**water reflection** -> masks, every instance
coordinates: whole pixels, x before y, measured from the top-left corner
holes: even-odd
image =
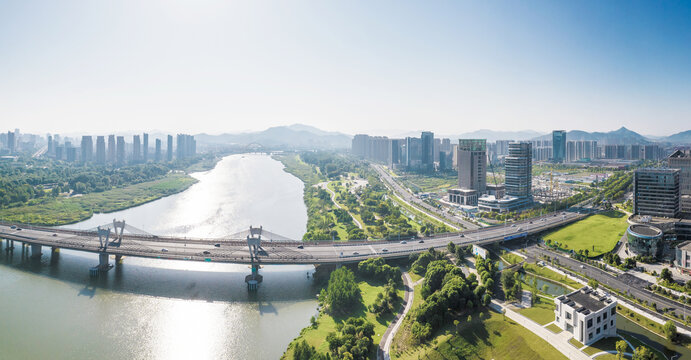
[[[89,277],[88,268],[99,262],[95,254],[64,250],[53,254],[46,247],[39,262],[22,255],[22,249],[15,244],[15,252],[0,251],[0,304],[4,304],[0,330],[0,358],[40,358],[63,359],[86,358],[113,359],[258,359],[277,358],[316,312],[315,290],[305,274],[314,270],[312,266],[268,266],[262,269],[264,282],[256,294],[248,294],[243,279],[249,271],[246,265],[218,264],[132,258],[125,258],[122,266],[115,267],[105,276],[95,279]],[[305,228],[306,212],[302,197],[302,183],[282,170],[281,164],[265,156],[227,156],[214,170],[195,175],[201,180],[185,192],[134,208],[111,214],[100,214],[82,223],[68,226],[86,229],[124,218],[129,224],[152,233],[165,235],[219,237],[259,224],[280,234],[300,239]]]

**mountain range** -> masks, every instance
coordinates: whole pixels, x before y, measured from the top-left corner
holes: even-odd
[[[252,144],[260,144],[266,147],[276,147],[298,149],[346,149],[351,147],[352,136],[344,133],[324,131],[312,126],[301,124],[271,127],[263,131],[236,133],[228,133],[217,135],[211,135],[203,133],[194,135],[199,145],[212,147],[232,145],[245,146]],[[691,129],[668,136],[654,137],[647,137],[621,126],[618,130],[606,132],[588,132],[580,130],[572,130],[567,132],[567,141],[593,140],[603,145],[608,144],[638,144],[665,143],[677,145],[691,144]],[[473,138],[486,139],[490,142],[501,140],[552,140],[552,133],[546,134],[532,130],[514,131],[498,131],[485,129],[449,136],[435,133],[436,137],[454,139],[465,138]],[[419,133],[411,132],[405,136],[420,136]]]

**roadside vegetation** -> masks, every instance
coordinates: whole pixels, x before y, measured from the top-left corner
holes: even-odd
[[[306,152],[298,154],[285,154],[273,156],[286,166],[285,170],[301,179],[305,183],[304,198],[308,213],[307,230],[302,239],[308,241],[333,240],[354,240],[396,238],[408,238],[421,234],[444,232],[448,229],[441,225],[428,221],[401,204],[395,199],[373,171],[366,164],[340,154],[328,152]]]
[[[73,223],[87,219],[95,213],[104,213],[116,211],[143,204],[185,190],[197,181],[184,173],[189,169],[211,169],[218,159],[214,155],[206,154],[193,159],[165,163],[148,163],[115,168],[109,166],[95,165],[73,164],[47,159],[26,159],[13,163],[3,163],[0,167],[0,220],[4,221],[53,226]]]
[[[317,275],[315,279],[328,277],[328,281],[320,285],[322,289],[319,296],[320,311],[318,316],[311,319],[311,325],[303,329],[298,337],[292,341],[281,358],[287,360],[356,359],[376,359],[376,349],[386,329],[401,306],[403,290],[401,272],[399,268],[386,264],[382,258],[373,258],[359,263],[355,268],[343,266],[327,274]],[[321,268],[318,272],[329,272]]]

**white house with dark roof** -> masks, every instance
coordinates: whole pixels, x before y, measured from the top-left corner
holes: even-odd
[[[586,286],[571,293],[555,298],[555,324],[565,331],[572,333],[574,338],[585,345],[589,345],[602,338],[616,336],[616,310],[617,302],[615,298]]]

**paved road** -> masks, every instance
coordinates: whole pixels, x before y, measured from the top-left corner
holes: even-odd
[[[406,202],[410,204],[415,204],[416,207],[420,207],[424,209],[429,213],[433,213],[437,217],[443,218],[443,222],[449,222],[452,224],[460,225],[464,228],[473,230],[481,227],[479,226],[467,221],[458,218],[424,202],[398,183],[384,167],[373,163],[372,166],[377,172],[382,180],[400,197]]]
[[[617,290],[648,302],[648,304],[656,303],[659,309],[666,308],[671,308],[681,316],[685,315],[691,315],[691,307],[666,298],[647,290],[636,287],[628,281],[624,281],[619,278],[596,267],[578,261],[532,245],[525,250],[530,257],[532,261],[546,255],[557,260],[561,266],[571,270],[577,276],[581,274],[596,280],[601,284],[605,284]],[[654,315],[659,316],[659,315],[647,309],[641,308],[643,310]],[[691,331],[691,329],[682,325],[677,322],[677,326],[681,326]]]
[[[494,243],[513,236],[518,237],[537,233],[564,225],[588,216],[577,212],[563,212],[518,222],[510,226],[497,226],[461,233],[440,234],[425,238],[406,241],[369,241],[304,243],[300,241],[267,241],[265,237],[261,243],[262,250],[258,254],[259,262],[263,264],[327,264],[357,262],[371,257],[404,258],[411,254],[425,251],[431,247],[443,248],[450,242],[461,245]],[[95,232],[43,227],[28,227],[20,225],[21,229],[12,229],[10,224],[0,224],[0,238],[30,244],[96,253],[152,258],[213,262],[250,264],[250,254],[246,240],[236,239],[203,239],[181,238],[147,235],[125,235],[120,246],[110,245],[106,250],[102,247]]]
[[[414,292],[414,287],[415,285],[407,272],[403,272],[405,290],[403,311],[398,314],[393,320],[383,335],[380,341],[377,356],[378,360],[390,360],[390,350],[392,342],[405,317],[412,307]]]

